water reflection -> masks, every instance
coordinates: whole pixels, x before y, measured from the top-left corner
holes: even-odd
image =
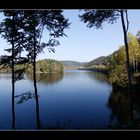
[[[47,74],[41,73],[37,73],[36,76],[36,82],[38,82],[44,84],[50,84],[60,82],[58,81],[62,80],[63,76],[63,73],[57,73]],[[30,74],[26,75],[26,76],[28,79],[33,81],[33,79],[32,75],[28,75]]]
[[[37,129],[40,129],[40,117],[39,110],[39,106],[38,93],[36,81],[36,77],[35,75],[34,82],[34,88],[35,92],[36,106],[36,116],[37,122],[36,120],[37,124]]]
[[[108,76],[104,74],[95,72],[83,71],[64,71],[64,77],[62,73],[58,74],[37,74],[36,81],[38,82],[33,85],[33,80],[32,75],[26,75],[27,80],[22,80],[17,83],[15,101],[18,104],[15,106],[17,114],[16,118],[16,128],[26,128],[32,129],[36,128],[47,129],[94,129],[108,128],[108,123],[113,129],[122,127],[120,126],[128,123],[130,119],[129,100],[128,96],[122,92],[112,90],[111,84],[108,84]],[[3,101],[5,97],[7,103],[9,95],[4,93],[9,93],[11,94],[11,90],[7,91],[8,85],[6,84],[8,75],[6,77],[6,81],[5,83],[1,77],[5,78],[5,75],[0,75],[0,79],[2,87],[1,89],[3,90],[1,96],[1,108],[5,109],[7,105],[3,105]],[[15,126],[14,104],[12,104],[12,114],[13,118],[12,123],[12,128],[14,128]],[[4,119],[1,119],[3,124],[2,128],[9,128],[7,121],[4,115]],[[140,105],[138,106],[139,100],[137,100],[138,103],[134,105],[134,110],[138,111],[138,107],[140,112]],[[26,109],[28,109],[28,115],[24,116]],[[10,97],[10,104],[11,102],[11,96]],[[26,104],[27,101],[30,101]],[[138,95],[139,93],[137,89]],[[29,100],[33,99],[32,101]],[[10,126],[11,128],[11,121]]]
[[[131,117],[130,119],[131,116],[130,115],[129,100],[129,96],[119,91],[112,91],[109,97],[108,102],[108,106],[111,110],[112,112],[110,116],[110,123],[116,118],[118,123],[116,124],[119,126],[121,126],[126,124],[130,121]]]
[[[4,79],[11,79],[11,76],[13,75],[9,74],[0,74],[0,78],[1,80]]]
[[[65,70],[65,75],[66,77],[70,77],[74,76],[74,78],[77,78],[82,75],[84,76],[88,76],[90,79],[105,83],[107,83],[105,82],[109,83],[108,80],[108,75],[103,73],[97,72],[93,72],[85,70]]]
[[[98,72],[87,72],[88,76],[93,79],[95,80],[95,79],[101,82],[101,81],[104,82],[108,82],[108,76],[109,75]]]
[[[30,99],[35,98],[35,93],[34,95],[33,91],[28,91],[28,92],[20,94],[21,95],[17,95],[14,97],[19,99],[18,100],[16,103],[17,104],[21,104],[29,100]]]
[[[15,129],[15,108],[14,104],[15,104],[14,100],[15,90],[15,84],[13,80],[12,81],[12,129]]]

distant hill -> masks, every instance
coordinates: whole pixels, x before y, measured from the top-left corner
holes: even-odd
[[[64,65],[64,67],[70,66],[73,67],[78,67],[83,65],[87,63],[86,62],[82,62],[72,61],[58,61]]]
[[[63,60],[65,61],[58,61],[63,64],[65,70],[66,69],[76,69],[81,66],[83,66],[87,63],[85,62],[81,62],[73,61],[67,60],[69,61]]]
[[[86,63],[85,63],[84,67],[89,67],[95,65],[102,65],[106,66],[110,64],[110,61],[112,57],[116,52],[117,54],[117,51],[114,51],[113,53],[107,56],[102,56],[95,59]]]

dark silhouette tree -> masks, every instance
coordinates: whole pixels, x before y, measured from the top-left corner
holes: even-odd
[[[119,17],[121,17],[122,27],[123,28],[124,40],[126,55],[126,65],[128,81],[128,91],[130,99],[130,104],[131,116],[131,120],[133,120],[133,116],[132,103],[132,85],[130,69],[129,58],[128,42],[127,39],[127,33],[129,25],[128,18],[127,10],[84,10],[84,13],[81,15],[79,15],[80,19],[85,23],[87,23],[87,27],[91,28],[94,27],[97,29],[104,27],[102,26],[104,22],[107,22],[111,24],[115,23]],[[126,24],[125,22],[126,20]]]
[[[69,24],[67,18],[66,20],[62,14],[62,10],[24,10],[24,18],[23,23],[25,23],[24,26],[24,31],[26,35],[27,43],[27,44],[25,47],[26,51],[28,52],[27,57],[33,65],[33,74],[34,84],[36,103],[37,121],[37,128],[40,129],[39,116],[39,106],[37,89],[36,80],[36,59],[38,54],[44,51],[43,50],[46,46],[49,50],[50,51],[55,52],[54,46],[55,46],[59,45],[59,41],[55,39],[65,35],[64,33],[64,29],[67,28],[68,28]],[[45,42],[41,42],[41,40],[44,28],[45,30],[46,28],[48,32],[49,30],[49,34],[50,38]]]
[[[2,38],[6,39],[9,44],[10,42],[11,48],[7,49],[4,50],[11,54],[9,55],[2,55],[0,58],[0,64],[4,67],[10,66],[10,67],[12,71],[12,114],[13,118],[12,123],[12,128],[15,128],[15,118],[14,101],[15,83],[15,81],[20,79],[21,77],[18,79],[19,76],[16,75],[21,75],[21,73],[19,73],[19,69],[17,72],[15,69],[15,65],[17,64],[21,64],[28,60],[24,57],[21,57],[21,52],[23,51],[23,47],[26,41],[24,37],[24,33],[21,29],[22,25],[22,11],[18,10],[1,10],[1,11],[4,15],[5,18],[3,20],[0,24],[0,33],[2,37]]]
[[[54,46],[55,46],[59,45],[59,41],[55,39],[65,35],[64,33],[64,29],[69,27],[68,19],[65,19],[63,15],[62,14],[63,10],[2,10],[1,12],[4,14],[5,18],[0,24],[0,32],[3,38],[7,40],[7,42],[11,44],[12,48],[8,49],[4,49],[11,55],[2,55],[0,58],[0,64],[4,67],[9,66],[12,70],[12,88],[14,92],[14,82],[19,79],[21,79],[21,75],[25,70],[26,69],[15,70],[15,65],[17,64],[32,63],[33,65],[33,71],[34,83],[36,102],[36,109],[38,110],[39,108],[37,91],[36,80],[36,59],[37,55],[41,52],[43,52],[43,50],[46,46],[48,48],[50,52],[55,52]],[[44,29],[48,29],[50,38],[45,42],[41,42],[42,35]],[[27,51],[27,57],[21,57],[21,53],[25,50]],[[14,93],[13,91],[12,98],[12,103],[14,106]],[[37,113],[37,125],[38,123],[39,125],[39,116]],[[13,120],[16,120],[14,119],[14,114],[13,116]],[[38,125],[39,129],[41,127]]]

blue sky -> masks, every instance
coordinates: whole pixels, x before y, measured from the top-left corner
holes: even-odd
[[[72,60],[76,61],[85,62],[90,61],[100,56],[105,56],[110,54],[116,50],[122,45],[124,44],[122,27],[121,23],[121,19],[118,19],[117,22],[112,25],[107,23],[104,24],[103,29],[100,29],[88,28],[85,26],[87,25],[80,21],[78,14],[80,14],[79,10],[64,10],[64,16],[69,19],[71,23],[70,28],[65,30],[65,34],[66,33],[68,37],[64,37],[59,39],[60,43],[60,45],[56,47],[56,52],[54,53],[49,53],[45,48],[44,52],[46,53],[39,54],[38,59],[42,59],[47,58],[47,59],[66,60]],[[140,10],[128,10],[129,20],[130,24],[129,25],[129,32],[130,32],[135,35],[140,29]],[[2,46],[7,46],[5,42],[0,37],[0,53],[3,54],[4,52],[4,47]],[[43,40],[44,40],[49,37],[48,36],[44,34]]]

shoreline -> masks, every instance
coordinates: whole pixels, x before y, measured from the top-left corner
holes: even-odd
[[[109,72],[109,70],[104,70],[92,68],[77,68],[77,70],[86,70],[90,71],[99,72],[106,74],[110,73]]]

